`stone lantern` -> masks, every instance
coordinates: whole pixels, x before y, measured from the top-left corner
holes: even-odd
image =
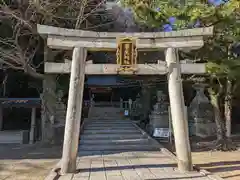
[[[192,101],[189,107],[189,125],[190,135],[194,135],[198,136],[203,137],[211,136],[215,131],[214,115],[213,110],[211,103],[204,93],[205,85],[203,84],[197,84],[192,87],[196,90],[196,95]]]

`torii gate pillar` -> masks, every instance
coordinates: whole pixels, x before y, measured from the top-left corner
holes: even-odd
[[[173,127],[176,152],[176,154],[178,158],[178,169],[181,171],[190,171],[193,169],[192,165],[192,161],[190,145],[189,138],[188,125],[187,118],[185,114],[185,109],[183,92],[181,74],[180,64],[177,53],[178,53],[177,49],[171,48],[167,48],[165,52],[166,61],[168,66],[169,73],[168,74],[168,87],[170,103],[171,110],[171,114]]]
[[[78,147],[81,119],[82,107],[83,93],[84,87],[85,71],[85,67],[87,51],[86,49],[81,47],[82,48],[74,48],[73,53],[72,59],[70,79],[69,90],[69,94],[67,108],[64,139],[62,159],[61,162],[61,172],[62,174],[71,173],[75,173],[76,169],[76,163]]]

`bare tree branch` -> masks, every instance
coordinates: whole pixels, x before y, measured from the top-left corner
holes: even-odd
[[[1,0],[0,9],[0,26],[4,26],[0,29],[7,29],[0,37],[0,63],[3,64],[4,68],[10,68],[22,71],[36,78],[44,78],[44,75],[38,72],[39,67],[43,64],[43,59],[40,63],[36,63],[36,54],[44,49],[41,48],[42,40],[38,34],[36,28],[36,24],[43,24],[56,26],[70,28],[74,28],[78,29],[83,28],[83,24],[91,15],[98,16],[97,10],[104,4],[104,0],[96,1],[98,0],[28,0],[21,0],[23,1],[15,0],[11,1]]]

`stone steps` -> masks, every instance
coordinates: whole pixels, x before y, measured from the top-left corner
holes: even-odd
[[[132,127],[132,124],[128,123],[124,124],[125,123],[98,123],[90,124],[89,122],[85,122],[85,126],[86,128],[89,127],[121,127],[119,126],[128,127]]]
[[[111,120],[120,119],[122,118],[121,113],[121,109],[118,107],[106,107],[102,106],[98,107],[99,106],[95,106],[91,108],[91,113],[89,115],[89,119],[101,120],[103,119],[107,120],[105,119]]]
[[[127,125],[122,125],[120,124],[119,126],[119,124],[115,126],[111,125],[113,126],[105,124],[103,125],[87,125],[87,127],[85,123],[85,129],[91,128],[89,129],[94,128],[104,128],[102,129],[107,128],[121,128],[119,129],[127,128],[131,128],[129,127],[133,128],[131,126]]]
[[[95,120],[100,120],[104,118],[104,119],[113,120],[117,118],[120,119],[120,117],[112,116],[114,117],[107,117],[100,116],[96,117],[88,117]]]
[[[121,123],[117,122],[113,123],[115,122],[104,123],[100,123],[96,122],[91,124],[92,123],[86,122],[85,123],[85,127],[89,127],[87,126],[91,127],[89,126],[93,127],[96,126],[94,127],[99,126],[103,127],[106,126],[110,126],[115,127],[124,126],[127,127],[125,126],[132,127],[132,124],[130,123]]]
[[[80,140],[80,145],[146,145],[150,143],[148,139],[144,139],[138,138],[140,139],[135,138],[137,139],[124,139],[120,140],[104,139],[97,140],[89,139],[91,140],[86,139],[84,140]]]
[[[90,140],[88,139],[95,140],[93,139],[100,140],[107,140],[105,139],[109,140],[107,139],[118,140],[125,139],[140,138],[144,138],[145,136],[138,133],[132,134],[131,135],[127,134],[85,134],[83,131],[83,134],[82,134],[80,139],[82,140],[83,138],[83,140],[87,139]]]
[[[100,110],[96,110],[94,107],[92,110],[93,114],[102,114],[106,113],[113,114],[118,114],[119,113],[120,115],[121,111],[122,110],[110,110],[106,111],[101,109]]]
[[[87,152],[89,155],[92,152],[104,152],[108,151],[113,152],[122,151],[144,151],[157,150],[157,147],[150,143],[148,136],[144,134],[134,125],[132,121],[128,120],[124,120],[120,115],[119,108],[94,107],[93,107],[91,115],[89,117],[85,122],[83,131],[80,137],[79,152]]]
[[[102,119],[98,120],[89,120],[85,123],[91,123],[89,124],[94,125],[98,123],[101,124],[120,124],[118,123],[123,124],[131,124],[132,126],[132,122],[128,120],[105,120],[107,119],[103,120]]]
[[[123,129],[128,130],[133,130],[133,131],[137,129],[135,127],[123,126],[125,127],[119,126],[86,126],[85,128],[86,132],[88,130],[93,130],[91,131],[96,130],[119,130]]]
[[[119,135],[124,134],[138,134],[139,132],[139,130],[135,129],[136,130],[128,129],[107,129],[91,130],[86,130],[85,128],[84,133],[85,134],[114,134],[112,133],[117,134],[121,134]]]
[[[104,145],[80,145],[79,150],[80,151],[111,151],[120,151],[118,150],[124,151],[128,150],[129,151],[137,151],[139,150],[144,151],[157,150],[158,148],[147,144],[145,145],[138,145],[140,144],[132,145],[120,145],[122,144],[118,145],[114,144],[115,145],[108,145],[102,144]]]

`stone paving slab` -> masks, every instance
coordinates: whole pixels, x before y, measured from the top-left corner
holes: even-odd
[[[160,151],[140,151],[136,152],[132,151],[133,152],[111,153],[103,152],[97,155],[92,155],[79,157],[77,165],[78,173],[74,174],[71,178],[61,177],[60,176],[60,180],[211,180],[210,178],[198,172],[182,173],[178,171],[176,167],[176,163],[174,159]]]

